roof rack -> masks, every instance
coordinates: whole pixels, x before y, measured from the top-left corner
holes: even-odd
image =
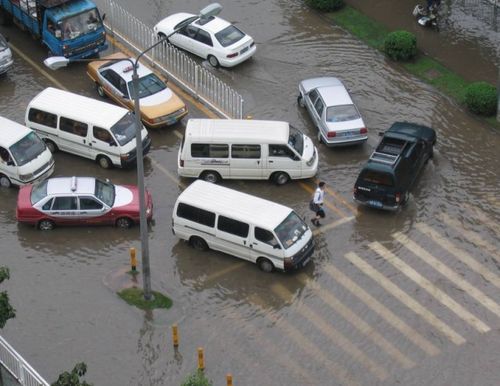
[[[391,165],[394,165],[398,159],[400,155],[395,155],[374,151],[370,157],[370,160],[379,162]]]

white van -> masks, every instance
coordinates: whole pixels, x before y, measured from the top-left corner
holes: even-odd
[[[14,184],[20,186],[46,178],[52,174],[54,170],[54,161],[51,153],[42,140],[38,137],[36,133],[28,128],[6,118],[0,117],[0,187],[9,187]]]
[[[224,178],[251,179],[270,179],[281,186],[291,179],[308,178],[312,177],[316,174],[318,166],[318,152],[310,138],[286,122],[276,121],[249,120],[205,119],[189,119],[178,155],[178,172],[180,176],[200,178],[210,182],[216,182]]]
[[[100,166],[106,169],[114,165],[118,167],[125,167],[134,165],[136,161],[136,131],[135,116],[126,109],[104,102],[55,88],[49,87],[38,94],[29,104],[26,111],[25,119],[26,125],[35,130],[44,141],[52,152],[59,150],[67,152],[97,161]],[[144,155],[149,152],[151,140],[146,130],[143,126],[141,133]]]
[[[180,238],[188,241],[193,248],[200,250],[214,249],[255,263],[265,272],[276,270],[288,271],[302,267],[310,261],[314,248],[312,233],[310,229],[297,213],[285,206],[244,193],[200,180],[196,180],[181,193],[174,206],[172,222],[174,234]]]

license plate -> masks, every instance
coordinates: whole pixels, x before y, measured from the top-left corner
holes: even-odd
[[[306,264],[310,261],[310,257],[306,258],[304,261],[303,259],[302,266],[302,267],[306,266]]]
[[[240,53],[242,54],[249,50],[249,47],[246,47],[242,49]]]
[[[382,202],[374,200],[370,200],[367,202],[370,206],[378,208],[382,208],[383,206]]]

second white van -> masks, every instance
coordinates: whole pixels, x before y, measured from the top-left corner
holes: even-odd
[[[26,125],[36,131],[52,152],[59,150],[94,160],[103,168],[107,169],[113,166],[126,167],[134,165],[136,161],[136,127],[134,115],[126,109],[104,102],[55,88],[49,87],[38,94],[29,104],[26,111],[25,119]],[[151,139],[143,126],[141,132],[143,151],[143,155],[148,154],[151,144]]]
[[[275,270],[290,271],[305,266],[310,260],[314,250],[312,231],[294,210],[285,206],[244,193],[200,180],[195,181],[179,195],[174,207],[172,219],[173,232],[180,238],[188,241],[192,247],[199,250],[214,249],[256,263],[265,273]]]
[[[309,178],[316,174],[318,166],[318,152],[311,139],[299,130],[282,121],[215,119],[190,119],[187,124],[184,136],[178,154],[178,172],[180,176],[200,178],[210,182],[216,182],[222,179],[269,179],[279,185],[286,184],[290,179]]]

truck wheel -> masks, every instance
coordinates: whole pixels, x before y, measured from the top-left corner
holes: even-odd
[[[190,238],[189,243],[195,250],[201,251],[205,251],[209,249],[208,246],[208,245],[205,240],[197,236],[194,236]]]
[[[96,88],[98,95],[102,98],[106,98],[106,95],[104,91],[104,88],[100,85],[96,83]]]
[[[58,148],[56,144],[53,141],[49,140],[45,140],[45,143],[50,152],[53,153],[57,152]]]
[[[6,176],[2,174],[0,174],[0,187],[5,188],[9,188],[13,185],[12,184],[9,178]]]
[[[270,273],[274,270],[274,266],[272,262],[269,259],[262,257],[257,260],[257,264],[258,266],[263,272]]]

